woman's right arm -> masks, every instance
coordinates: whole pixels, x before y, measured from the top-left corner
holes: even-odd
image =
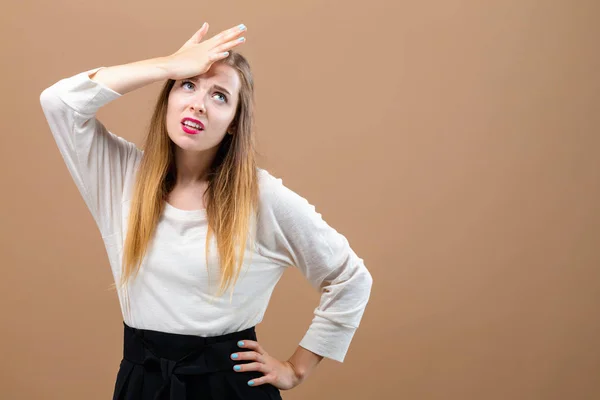
[[[117,66],[95,68],[58,81],[41,93],[40,102],[54,139],[77,187],[96,222],[103,237],[119,232],[124,189],[133,183],[136,168],[143,154],[134,144],[112,133],[96,117],[97,111],[105,105],[129,92],[154,82],[169,79],[182,79],[202,74],[207,71],[213,63],[228,56],[225,52],[245,42],[237,39],[246,29],[242,26],[231,28],[205,41],[201,41],[208,29],[208,24],[204,24],[178,51],[167,57],[160,57]]]
[[[93,217],[103,237],[109,236],[119,230],[121,223],[121,207],[124,189],[134,178],[134,172],[142,154],[135,144],[124,139],[109,131],[102,122],[96,118],[96,113],[101,107],[123,96],[104,84],[89,78],[107,67],[100,67],[60,80],[44,90],[40,96],[40,102],[50,130],[69,172]]]
[[[131,63],[103,68],[90,75],[90,78],[106,86],[119,94],[123,95],[152,83],[170,78],[168,59],[161,57]]]
[[[142,157],[142,153],[135,144],[113,133],[96,116],[99,109],[129,92],[155,82],[167,79],[170,75],[165,58],[156,58],[128,64],[95,68],[58,81],[43,91],[40,96],[40,102],[50,130],[70,174],[89,211],[92,215],[103,238],[122,231],[122,205],[126,188],[133,187],[136,169]]]

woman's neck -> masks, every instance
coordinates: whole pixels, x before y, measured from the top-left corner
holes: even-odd
[[[180,187],[195,186],[206,183],[208,179],[208,174],[216,153],[216,149],[213,151],[209,150],[201,152],[191,152],[181,149],[177,149],[175,156],[175,164],[176,168],[175,185]]]

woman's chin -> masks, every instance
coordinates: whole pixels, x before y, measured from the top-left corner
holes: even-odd
[[[206,143],[205,143],[194,138],[186,137],[179,137],[175,139],[177,140],[172,140],[178,148],[186,152],[195,153],[199,153],[208,150]]]

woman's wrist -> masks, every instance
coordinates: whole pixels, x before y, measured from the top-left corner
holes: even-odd
[[[290,367],[293,371],[299,382],[301,382],[311,375],[314,370],[323,358],[323,357],[304,348],[299,345],[294,353],[286,362]]]

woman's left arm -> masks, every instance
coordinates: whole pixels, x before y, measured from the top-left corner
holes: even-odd
[[[283,372],[287,378],[293,373],[293,383],[298,384],[308,377],[323,358],[329,358],[336,361],[343,362],[355,332],[358,327],[369,299],[372,285],[372,278],[362,259],[355,254],[345,237],[327,224],[313,206],[305,199],[283,185],[282,181],[265,173],[261,178],[261,213],[258,233],[261,238],[260,251],[266,256],[283,265],[294,266],[299,269],[308,281],[321,293],[320,304],[314,311],[314,318],[294,354],[286,362],[272,363],[277,366],[271,368]],[[266,359],[272,361],[267,354]],[[291,382],[286,381],[284,386]]]

